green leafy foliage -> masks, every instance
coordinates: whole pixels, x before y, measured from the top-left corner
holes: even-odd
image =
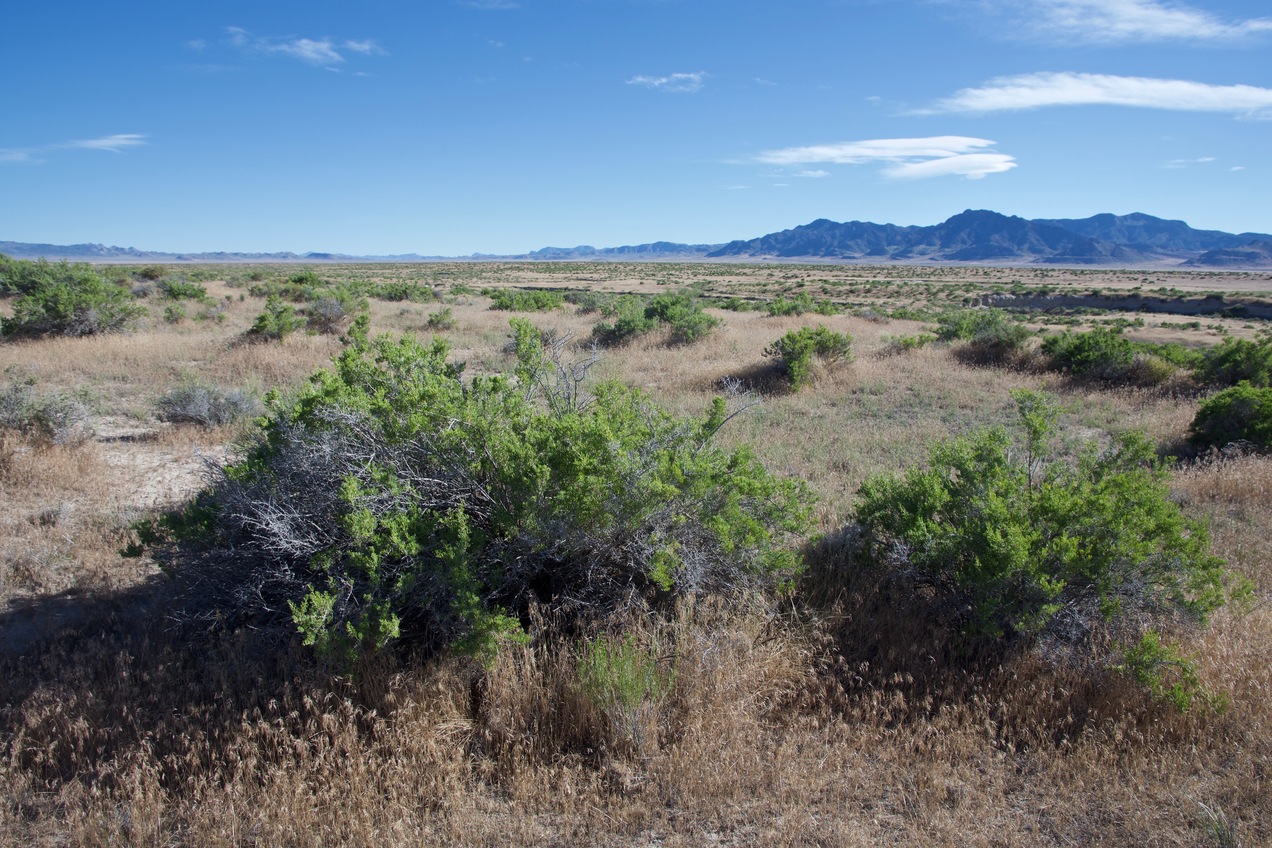
[[[634,633],[621,636],[603,635],[583,645],[578,657],[578,677],[582,691],[602,712],[623,741],[639,750],[643,747],[645,731],[650,715],[668,695],[675,681],[675,666],[657,655],[657,645],[642,645]]]
[[[787,542],[808,527],[808,494],[802,485],[773,478],[746,448],[727,452],[709,443],[707,425],[723,416],[715,404],[707,423],[666,415],[638,391],[606,382],[586,396],[560,374],[571,373],[528,322],[514,322],[515,375],[490,375],[465,382],[440,338],[427,346],[413,337],[368,339],[362,318],[350,330],[350,345],[295,403],[275,406],[259,445],[184,511],[165,520],[168,536],[158,553],[186,588],[179,615],[298,635],[322,654],[344,661],[400,640],[432,650],[446,646],[484,656],[527,621],[531,604],[547,608],[559,619],[601,619],[636,604],[664,608],[679,599],[709,592],[727,596],[788,581],[799,565]]]
[[[456,321],[451,307],[445,307],[445,308],[429,314],[424,326],[431,331],[442,331],[451,330],[456,327]]]
[[[174,301],[187,299],[203,301],[208,298],[207,290],[202,284],[181,279],[163,278],[158,281],[157,286],[161,295],[165,298]]]
[[[1047,338],[1042,345],[1042,352],[1050,357],[1050,367],[1079,377],[1105,383],[1127,383],[1139,385],[1155,385],[1163,382],[1175,374],[1179,368],[1169,360],[1186,361],[1183,346],[1166,347],[1133,342],[1122,335],[1119,329],[1098,328],[1090,331],[1078,333],[1068,332]]]
[[[1163,643],[1159,634],[1152,630],[1143,634],[1139,641],[1126,648],[1123,654],[1122,661],[1116,668],[1131,677],[1144,686],[1157,698],[1172,704],[1181,711],[1187,711],[1199,696],[1217,706],[1222,705],[1222,700],[1208,694],[1202,686],[1194,663],[1182,654],[1178,645]]]
[[[853,337],[846,333],[837,333],[823,326],[794,329],[765,348],[765,355],[776,358],[783,373],[789,381],[792,388],[797,391],[809,383],[812,378],[814,359],[826,365],[852,361],[851,346]]]
[[[484,292],[492,298],[492,309],[496,310],[529,312],[548,311],[559,308],[564,302],[564,296],[557,292],[540,289],[491,289]]]
[[[863,532],[866,560],[930,586],[963,621],[967,633],[992,637],[1045,638],[1062,643],[1090,648],[1096,629],[1140,636],[1147,622],[1178,619],[1202,621],[1227,598],[1230,581],[1222,561],[1210,554],[1205,526],[1184,516],[1169,496],[1167,470],[1144,437],[1131,433],[1102,448],[1089,445],[1071,459],[1051,456],[1048,449],[1057,408],[1046,396],[1022,389],[1014,393],[1026,432],[1023,444],[1001,429],[983,430],[933,445],[927,467],[869,479],[860,489],[856,518]]]
[[[937,337],[930,333],[921,333],[913,335],[904,335],[892,337],[885,337],[886,346],[885,351],[891,354],[902,354],[921,349],[935,341]]]
[[[806,292],[801,291],[789,299],[785,295],[781,295],[763,305],[766,313],[771,317],[795,316],[813,312],[824,315],[835,315],[841,311],[835,304],[829,301],[816,301]]]
[[[1225,338],[1222,343],[1208,350],[1205,355],[1204,362],[1199,369],[1199,377],[1206,383],[1219,386],[1233,386],[1244,381],[1257,388],[1272,386],[1272,335],[1256,340]]]
[[[1246,381],[1217,393],[1202,402],[1191,426],[1190,441],[1200,447],[1222,447],[1230,443],[1244,441],[1262,449],[1272,448],[1272,387],[1256,388]]]
[[[280,340],[301,328],[301,319],[294,307],[285,303],[276,295],[271,295],[267,300],[263,311],[257,317],[247,333],[249,337],[262,340]]]
[[[938,318],[937,339],[947,342],[961,341],[967,343],[968,350],[974,358],[995,362],[1000,362],[1011,358],[1023,350],[1026,340],[1032,335],[1028,328],[1012,319],[1005,311],[997,309],[963,309],[945,313]]]
[[[0,270],[0,290],[19,295],[13,303],[12,317],[0,320],[0,334],[9,337],[33,337],[53,335],[81,336],[122,331],[130,328],[145,312],[126,289],[104,278],[90,266],[82,264],[32,262],[6,259]]]
[[[604,316],[614,318],[613,322],[601,322],[594,329],[594,337],[604,345],[618,345],[662,327],[670,328],[670,341],[674,344],[688,344],[705,338],[719,326],[719,320],[706,314],[698,297],[691,292],[662,293],[648,300],[632,295],[625,295],[603,305],[600,310]]]

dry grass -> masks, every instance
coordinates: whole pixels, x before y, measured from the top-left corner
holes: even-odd
[[[706,602],[671,621],[631,620],[623,629],[674,672],[668,693],[643,705],[635,726],[621,726],[579,682],[580,641],[547,635],[529,646],[508,646],[489,669],[461,659],[384,658],[344,678],[240,634],[217,640],[167,629],[164,580],[144,561],[119,558],[128,522],[197,488],[201,456],[220,457],[242,431],[163,426],[155,418],[154,399],[187,378],[258,390],[293,387],[339,348],[333,338],[297,335],[272,346],[239,342],[261,302],[215,280],[207,284],[217,299],[229,292],[225,324],[150,322],[135,336],[0,344],[0,364],[35,369],[43,386],[88,391],[97,413],[97,441],[54,449],[7,439],[0,461],[0,843],[32,845],[846,845],[1265,844],[1272,840],[1272,793],[1264,772],[1272,758],[1272,547],[1272,459],[1254,456],[1202,459],[1176,470],[1174,494],[1190,513],[1210,519],[1214,549],[1257,586],[1253,609],[1225,611],[1207,631],[1182,636],[1207,686],[1228,696],[1228,709],[1176,713],[1113,673],[1059,667],[1034,654],[964,644],[912,594],[856,571],[838,531],[862,479],[921,460],[931,439],[1012,420],[1011,387],[1048,388],[1065,402],[1064,436],[1085,439],[1136,426],[1166,444],[1183,438],[1196,400],[1162,391],[1104,391],[1025,371],[976,367],[937,347],[888,356],[886,337],[917,332],[921,324],[846,316],[787,318],[719,311],[726,327],[700,344],[676,348],[653,336],[606,353],[603,374],[642,387],[669,408],[700,415],[727,376],[741,378],[764,394],[760,411],[734,421],[721,438],[752,443],[768,464],[812,483],[829,541],[816,548],[803,602],[725,610]],[[582,286],[655,292],[703,279],[701,267],[425,266],[434,284]],[[762,349],[789,329],[816,322],[855,336],[856,362],[819,374],[813,387],[792,394],[773,379]],[[800,283],[842,292],[872,276],[909,287],[918,270],[735,266],[713,271],[712,290],[754,294]],[[470,373],[506,368],[507,313],[491,311],[482,296],[450,297],[457,327],[445,334]],[[371,302],[377,331],[420,332],[437,304]],[[563,309],[531,320],[584,340],[597,317]],[[1083,272],[1037,271],[1033,282],[1093,285]],[[347,272],[398,280],[422,271],[388,266]],[[1020,269],[979,269],[979,284],[1008,284]],[[927,282],[956,289],[975,275],[966,269]],[[1138,272],[1102,285],[1146,285]],[[1175,276],[1150,282],[1187,288]]]

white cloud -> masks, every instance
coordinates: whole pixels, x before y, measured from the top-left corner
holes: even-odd
[[[644,75],[639,75],[626,80],[626,84],[644,86],[658,90],[673,93],[692,93],[698,91],[703,87],[707,75],[704,71],[690,73],[674,73],[659,77]]]
[[[1210,163],[1216,161],[1215,157],[1202,157],[1187,159],[1177,159],[1169,161],[1164,167],[1171,169],[1178,169],[1185,168],[1192,165]]]
[[[139,146],[146,144],[145,136],[138,134],[119,134],[93,139],[68,142],[56,146],[64,148],[101,150],[115,153],[119,153],[124,148]]]
[[[272,38],[254,35],[241,27],[227,27],[231,44],[245,51],[268,55],[281,55],[311,64],[328,67],[343,64],[347,59],[342,51],[366,55],[380,55],[386,52],[370,39],[338,41],[328,37],[314,39],[302,37],[282,38]]]
[[[367,39],[365,40],[346,40],[343,45],[345,49],[357,53],[370,55],[381,54],[384,52],[373,40]]]
[[[1005,154],[993,153],[974,153],[957,155],[924,161],[900,163],[887,168],[885,172],[888,176],[899,179],[920,179],[944,176],[963,176],[970,180],[982,179],[989,174],[1005,172],[1017,167],[1014,157]]]
[[[306,38],[299,38],[272,45],[266,45],[261,48],[267,52],[278,53],[316,64],[337,64],[345,61],[344,57],[338,52],[330,40],[314,40]]]
[[[1014,157],[994,151],[995,141],[959,136],[942,136],[925,138],[877,139],[767,151],[755,157],[756,161],[771,165],[792,166],[816,164],[842,164],[855,165],[877,163],[886,165],[884,173],[891,178],[913,179],[952,175],[963,176],[969,179],[979,179],[989,174],[1005,172],[1017,167]],[[808,174],[824,174],[824,171],[809,171]]]
[[[37,147],[21,149],[0,149],[0,163],[16,163],[39,164],[46,161],[41,155],[52,151],[73,149],[92,150],[120,153],[126,148],[146,145],[146,136],[139,134],[117,134],[98,138],[48,144]]]
[[[1246,170],[1246,166],[1238,165],[1239,166],[1234,166],[1229,170],[1234,172]]]
[[[929,109],[918,110],[919,114],[962,112],[992,112],[1069,105],[1115,105],[1172,110],[1225,112],[1254,117],[1265,117],[1272,113],[1272,89],[1243,85],[1214,85],[1191,81],[1062,72],[1051,72],[997,78],[980,87],[963,89]]]
[[[818,169],[810,170],[805,170],[796,171],[793,176],[804,178],[824,178],[830,176],[830,172]]]
[[[1272,31],[1272,17],[1230,21],[1209,12],[1176,2],[1164,3],[1157,0],[1005,0],[1013,7],[1020,9],[1022,25],[1029,31],[1054,39],[1100,44],[1169,41],[1211,41],[1229,42]]]

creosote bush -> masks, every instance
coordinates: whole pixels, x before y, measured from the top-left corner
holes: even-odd
[[[814,359],[826,365],[852,361],[851,346],[853,337],[846,333],[836,333],[823,326],[794,329],[765,348],[765,355],[777,359],[780,368],[789,381],[792,389],[797,391],[811,381]]]
[[[1078,333],[1068,332],[1047,338],[1042,345],[1042,352],[1050,358],[1050,367],[1086,379],[1106,383],[1125,383],[1137,385],[1156,385],[1166,381],[1176,373],[1178,367],[1161,356],[1162,352],[1149,345],[1138,344],[1124,337],[1118,329],[1097,328],[1087,332]]]
[[[1169,495],[1166,469],[1144,437],[1129,433],[1103,448],[1088,446],[1071,460],[1050,454],[1050,441],[1057,409],[1047,396],[1027,390],[1014,391],[1026,437],[1020,441],[1001,429],[984,430],[933,445],[927,467],[869,479],[861,488],[856,513],[867,561],[931,589],[970,635],[1043,641],[1109,665],[1121,650],[1145,659],[1144,634],[1164,624],[1203,621],[1242,585],[1229,579],[1222,561],[1210,554],[1206,527],[1185,517]],[[1133,664],[1139,673],[1146,663]]]
[[[598,323],[593,330],[594,339],[606,346],[619,345],[662,327],[670,328],[670,341],[674,344],[689,344],[705,338],[719,326],[719,320],[706,314],[698,297],[692,292],[661,293],[647,300],[633,295],[624,295],[603,304],[599,308],[603,316],[615,320]]]
[[[550,311],[559,308],[564,302],[564,296],[557,292],[538,289],[491,289],[484,292],[492,298],[492,309],[506,311]]]
[[[939,317],[936,335],[939,340],[947,342],[961,341],[967,343],[967,351],[973,358],[990,362],[1001,362],[1012,359],[1023,351],[1026,342],[1032,334],[1027,327],[1011,319],[1005,311],[997,309],[964,309],[945,313]]]
[[[1257,340],[1226,338],[1220,344],[1206,351],[1204,362],[1199,369],[1199,376],[1206,383],[1221,386],[1233,386],[1244,381],[1257,388],[1272,386],[1272,336],[1265,336]]]
[[[787,542],[809,525],[806,487],[771,476],[747,448],[726,452],[709,441],[729,413],[723,400],[716,400],[703,421],[668,416],[637,390],[606,382],[585,393],[577,369],[553,357],[529,322],[514,321],[516,372],[461,380],[462,366],[448,362],[446,341],[368,339],[364,318],[349,333],[349,345],[293,404],[274,403],[260,443],[182,511],[141,533],[183,588],[177,616],[299,636],[322,655],[344,662],[397,641],[431,650],[446,647],[487,656],[504,637],[520,634],[533,605],[569,622],[602,619],[635,606],[667,609],[679,599],[707,593],[728,597],[789,582],[799,565]]]
[[[145,312],[145,308],[136,303],[129,290],[107,280],[90,266],[82,264],[32,262],[6,259],[0,291],[19,293],[13,304],[12,317],[0,319],[0,335],[8,337],[37,337],[55,335],[82,336],[128,330]]]
[[[276,295],[271,295],[267,298],[264,310],[256,318],[252,326],[247,332],[249,338],[264,340],[281,340],[302,327],[302,321],[294,307],[285,303]]]
[[[1197,447],[1223,447],[1234,442],[1247,442],[1259,449],[1272,449],[1272,387],[1256,388],[1245,381],[1231,388],[1226,389],[1202,401],[1192,424],[1189,439]]]

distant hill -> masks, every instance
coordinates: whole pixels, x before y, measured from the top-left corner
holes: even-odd
[[[1038,219],[1035,223],[1054,225],[1091,238],[1133,247],[1140,250],[1185,256],[1218,249],[1239,247],[1256,240],[1272,240],[1272,236],[1255,233],[1232,234],[1220,231],[1193,229],[1183,221],[1162,219],[1141,213],[1119,216],[1105,213],[1084,219]]]
[[[518,257],[531,260],[627,259],[635,260],[650,259],[701,258],[720,247],[721,245],[685,244],[661,241],[640,245],[605,248],[597,248],[590,246],[581,246],[569,248],[546,247]]]
[[[987,210],[967,210],[933,226],[904,226],[857,221],[840,223],[825,219],[759,237],[720,244],[689,244],[665,241],[616,247],[546,247],[519,255],[474,254],[465,258],[415,255],[359,256],[321,252],[303,253],[167,253],[91,244],[59,245],[0,242],[0,252],[14,257],[129,262],[389,262],[511,260],[532,261],[611,261],[812,260],[836,262],[901,262],[1151,266],[1226,267],[1272,267],[1268,254],[1272,235],[1194,229],[1182,221],[1162,219],[1139,212],[1126,215],[1100,214],[1084,219],[1026,219]]]
[[[446,257],[426,257],[415,254],[387,256],[362,256],[317,252],[299,254],[291,252],[257,253],[235,252],[215,252],[181,253],[139,250],[135,248],[89,244],[61,245],[0,241],[0,253],[14,258],[82,261],[197,262],[222,263],[247,262],[359,262],[376,261],[407,262],[442,259]]]
[[[1272,268],[1272,239],[1253,241],[1241,247],[1223,248],[1208,251],[1200,256],[1185,263],[1187,266],[1225,268],[1233,267],[1250,268]]]

